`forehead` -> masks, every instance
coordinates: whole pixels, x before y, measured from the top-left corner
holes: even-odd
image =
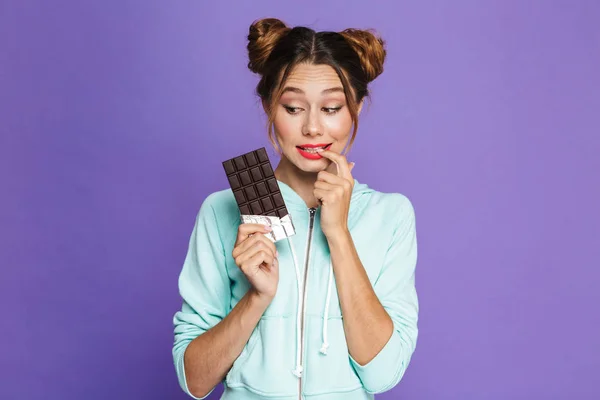
[[[328,88],[343,85],[336,71],[330,65],[316,65],[303,63],[295,66],[289,74],[286,82],[286,86],[304,87],[313,86],[319,88],[324,87]]]

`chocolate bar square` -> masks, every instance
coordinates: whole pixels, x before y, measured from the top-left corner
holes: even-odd
[[[252,215],[275,216],[281,218],[289,214],[286,207],[265,148],[263,147],[245,154],[227,160],[222,163],[230,185],[239,208],[242,215]]]

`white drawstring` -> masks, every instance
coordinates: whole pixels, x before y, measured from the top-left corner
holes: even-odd
[[[329,267],[329,273],[327,293],[326,297],[325,310],[323,320],[323,339],[322,346],[320,351],[323,355],[327,355],[327,349],[329,346],[327,334],[328,324],[328,318],[330,301],[332,281],[333,279],[333,270],[332,263],[330,260]]]
[[[301,293],[302,291],[302,280],[300,272],[297,258],[296,253],[289,237],[287,239],[292,255],[296,272],[297,277],[298,291],[298,297],[297,320],[297,332],[296,355],[296,366],[292,373],[300,379],[303,369],[302,365],[300,365],[300,352],[301,348],[300,344],[301,328],[301,321],[302,299]]]
[[[303,282],[296,253],[293,244],[288,236],[287,240],[291,251],[297,277],[298,289],[297,327],[296,356],[296,365],[292,372],[297,378],[302,378],[303,368],[301,361],[301,325],[302,323],[301,318],[303,311],[303,305],[306,301],[307,291],[304,286],[307,282]],[[325,304],[325,309],[323,319],[323,341],[319,352],[324,355],[327,355],[327,350],[329,346],[328,339],[328,319],[333,277],[333,269],[332,262],[330,259],[329,268],[329,274]],[[306,257],[309,257],[308,250],[309,243],[307,243],[306,252]],[[306,276],[308,281],[308,271],[306,271]],[[304,289],[304,298],[302,298],[303,289]]]
[[[292,372],[296,377],[300,378],[302,377],[303,367],[301,361],[301,326],[302,322],[301,318],[304,309],[303,305],[306,300],[307,292],[304,287],[308,281],[308,265],[306,265],[306,274],[307,282],[303,282],[301,275],[297,257],[293,246],[289,237],[287,238],[292,254],[297,276],[298,288],[298,298],[297,321],[297,331],[296,354],[296,367]],[[305,261],[308,260],[309,254],[308,254],[310,243],[311,242],[307,241],[305,251]],[[310,232],[310,217],[308,223],[307,232]],[[302,292],[304,288],[304,300],[302,297]]]

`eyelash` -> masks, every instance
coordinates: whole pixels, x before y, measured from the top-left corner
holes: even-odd
[[[338,107],[331,107],[323,108],[323,110],[331,110],[325,113],[328,115],[334,115],[338,113],[342,108],[342,106]],[[290,115],[295,115],[298,113],[294,111],[302,108],[298,107],[284,106],[286,105],[283,106]]]

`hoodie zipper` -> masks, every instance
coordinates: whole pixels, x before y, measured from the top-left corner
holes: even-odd
[[[306,255],[305,267],[303,285],[303,296],[301,324],[300,349],[300,365],[303,365],[304,323],[305,312],[306,306],[306,295],[309,263],[309,259],[311,251],[312,238],[314,225],[314,220],[316,212],[316,208],[309,208],[310,221],[308,235],[308,243]],[[302,400],[302,376],[299,379],[299,400]]]

